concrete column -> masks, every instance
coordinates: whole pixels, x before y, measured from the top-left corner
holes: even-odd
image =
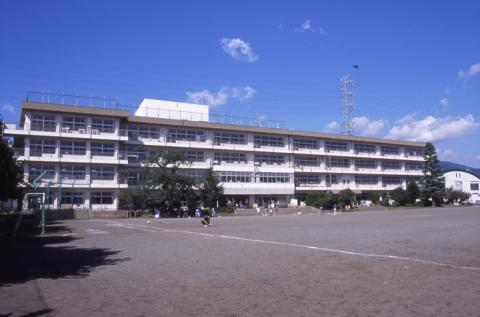
[[[30,137],[25,137],[25,144],[24,155],[25,157],[29,157],[30,155]]]

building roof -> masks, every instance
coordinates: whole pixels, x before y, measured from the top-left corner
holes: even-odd
[[[25,101],[22,105],[21,125],[23,125],[24,112],[27,110],[37,110],[47,112],[65,113],[76,114],[106,116],[122,118],[131,123],[146,124],[156,124],[170,126],[179,126],[191,128],[200,128],[230,131],[234,130],[244,132],[281,135],[285,136],[296,137],[318,138],[331,140],[361,142],[416,147],[424,147],[426,143],[416,142],[395,140],[367,137],[342,135],[329,133],[305,131],[285,129],[228,124],[216,123],[201,121],[195,121],[133,116],[130,115],[129,111],[96,107],[78,106]]]

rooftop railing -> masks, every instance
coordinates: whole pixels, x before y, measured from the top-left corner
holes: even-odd
[[[282,121],[259,118],[229,115],[215,112],[210,112],[208,116],[204,113],[186,111],[166,110],[160,110],[156,108],[150,108],[146,107],[145,110],[149,117],[153,117],[171,119],[209,122],[223,124],[273,128],[285,128]],[[137,108],[136,106],[124,105],[114,98],[98,97],[65,94],[46,92],[31,91],[27,93],[26,101],[40,103],[64,105],[76,107],[86,107],[128,111],[130,115],[134,115]]]

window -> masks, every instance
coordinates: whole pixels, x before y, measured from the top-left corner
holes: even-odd
[[[84,203],[84,197],[83,192],[61,191],[61,204],[80,205]]]
[[[330,141],[325,141],[325,149],[327,152],[330,151],[348,151],[348,144],[344,142]]]
[[[374,160],[366,160],[358,159],[356,160],[355,161],[355,168],[358,169],[375,169],[376,167],[376,161]]]
[[[42,181],[45,180],[54,180],[55,178],[55,169],[54,165],[33,164],[29,164],[28,172],[29,174],[29,182],[33,181],[40,176],[43,172],[48,172],[42,177]]]
[[[46,131],[55,132],[56,130],[56,122],[55,117],[54,115],[38,114],[33,114],[32,117],[31,126],[31,130],[38,131]]]
[[[95,130],[101,133],[114,133],[114,128],[115,130],[114,124],[114,120],[108,119],[92,119],[92,125],[91,127],[92,131]]]
[[[90,173],[92,181],[93,180],[113,180],[114,178],[114,169],[113,167],[93,166],[92,165]]]
[[[294,156],[294,161],[295,167],[308,166],[320,166],[321,159],[319,157],[311,156]]]
[[[227,182],[231,182],[250,183],[252,179],[253,173],[249,172],[231,171],[218,171],[220,172],[216,172],[216,174],[220,182],[229,183]]]
[[[254,147],[284,147],[284,139],[283,137],[271,136],[258,135],[254,135]]]
[[[406,162],[405,165],[407,171],[414,170],[422,170],[424,166],[424,164],[419,162]]]
[[[365,184],[375,185],[378,184],[378,176],[372,175],[356,175],[355,178],[355,183],[360,185]]]
[[[355,143],[354,145],[354,149],[355,153],[375,153],[376,151],[375,145],[363,143]]]
[[[204,131],[191,129],[176,128],[172,128],[167,130],[167,142],[186,141],[205,142],[206,140]]]
[[[350,160],[347,158],[329,157],[331,158],[327,158],[326,163],[327,167],[348,168],[350,167]]]
[[[205,172],[204,170],[192,169],[180,169],[182,170],[178,170],[178,174],[192,178],[196,181],[194,182],[202,182],[204,178]]]
[[[317,140],[313,139],[294,138],[293,141],[293,146],[294,150],[303,149],[317,149],[319,148]]]
[[[479,183],[471,183],[470,186],[470,190],[473,191],[479,191]]]
[[[185,160],[189,162],[203,162],[205,161],[204,156],[204,152],[202,151],[187,150],[186,152],[185,150]]]
[[[41,156],[44,154],[55,154],[56,150],[56,144],[55,140],[37,139],[30,139],[30,156]]]
[[[318,186],[321,182],[321,175],[319,174],[296,174],[294,180],[295,178],[295,182],[296,186],[309,186],[314,184]]]
[[[63,180],[84,180],[86,176],[85,168],[84,166],[68,165],[62,165],[60,168],[60,178]]]
[[[93,142],[95,143],[91,143],[91,155],[94,156],[114,156],[114,144],[112,143],[97,143]]]
[[[214,143],[215,145],[226,144],[245,144],[247,143],[245,134],[232,133],[224,132],[215,132],[214,135]]]
[[[69,116],[67,117],[63,117],[62,122],[62,132],[66,132],[77,131],[81,129],[85,132],[86,126],[86,118],[78,117],[73,117]]]
[[[327,186],[331,186],[333,184],[338,184],[338,180],[337,175],[328,174],[325,176],[326,184]]]
[[[271,165],[282,165],[284,162],[284,155],[278,154],[255,154],[255,164],[258,165],[262,164]]]
[[[398,155],[398,147],[388,146],[381,146],[381,155]]]
[[[128,135],[129,139],[134,140],[138,140],[138,138],[157,139],[160,137],[160,133],[159,128],[152,126],[143,126],[129,125],[128,128]]]
[[[382,161],[381,164],[383,170],[399,170],[400,168],[400,162],[398,161]]]
[[[92,204],[100,204],[104,205],[113,204],[113,193],[111,192],[93,192],[92,195]]]
[[[133,163],[140,162],[144,161],[145,160],[147,156],[146,149],[145,149],[141,147],[132,147],[122,146],[120,149],[121,154],[122,153],[123,157],[127,157],[129,162]]]
[[[412,148],[409,147],[405,148],[405,156],[423,156],[423,148]]]
[[[247,158],[245,153],[235,152],[215,152],[214,155],[214,164],[231,163],[247,163]]]
[[[70,141],[61,141],[60,146],[60,154],[63,155],[85,155],[86,153],[86,142]]]
[[[262,183],[288,183],[290,182],[291,174],[285,173],[272,173],[266,172],[264,173],[259,173],[259,182]]]
[[[401,185],[402,183],[402,178],[399,176],[384,176],[383,175],[382,180],[383,185]]]

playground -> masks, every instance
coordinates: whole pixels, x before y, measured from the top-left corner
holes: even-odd
[[[125,219],[64,220],[47,224],[45,236],[24,236],[1,240],[2,253],[0,287],[0,316],[298,316],[479,316],[480,309],[480,207],[448,208],[371,211],[338,214],[293,214],[270,216],[214,217],[211,226],[203,227],[198,218],[158,219],[131,218]]]

